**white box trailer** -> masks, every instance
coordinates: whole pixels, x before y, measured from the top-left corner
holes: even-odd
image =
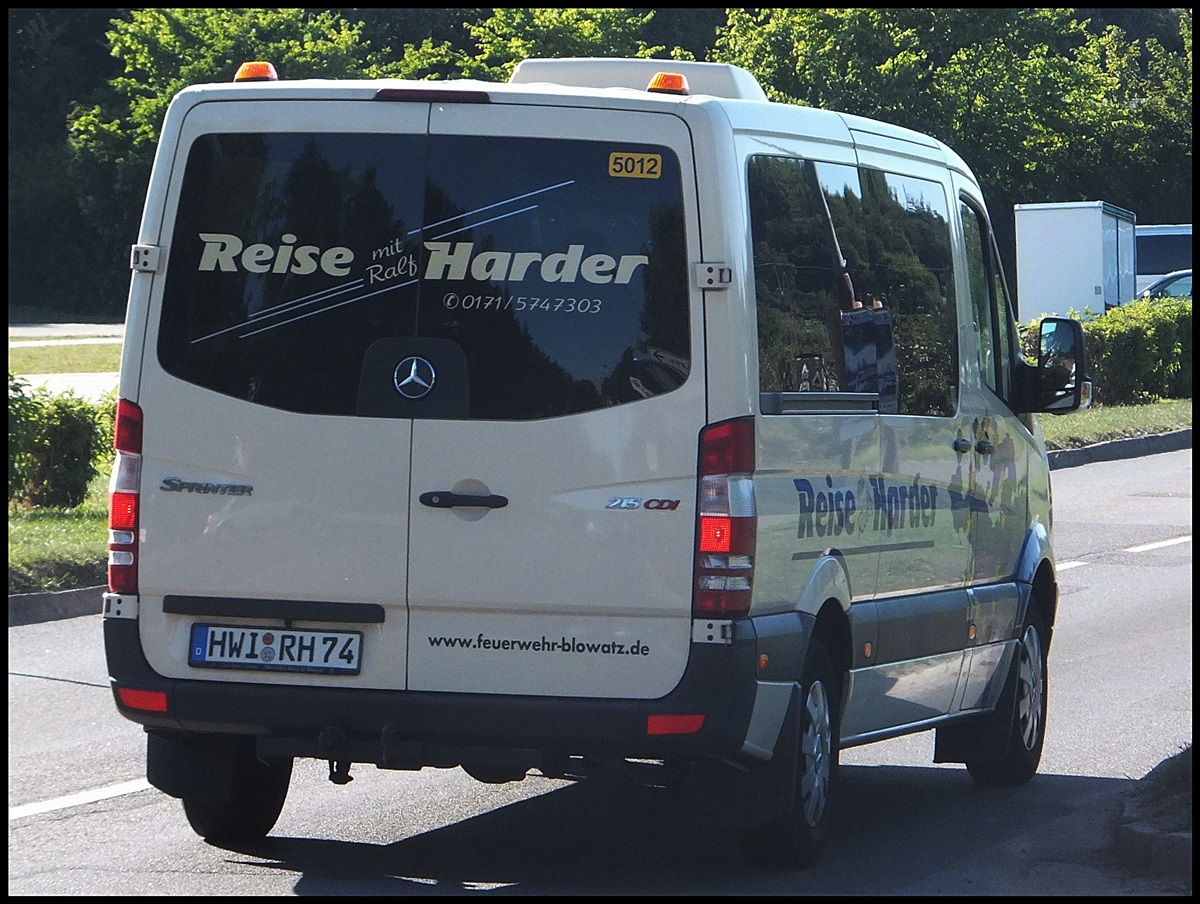
[[[1018,317],[1023,324],[1047,315],[1065,315],[1068,310],[1102,312],[1134,299],[1136,292],[1136,271],[1135,214],[1101,200],[1076,202],[1019,204],[1014,206],[1015,218]]]

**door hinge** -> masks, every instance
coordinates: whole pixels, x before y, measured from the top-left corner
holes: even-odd
[[[702,643],[726,645],[732,644],[734,640],[734,625],[731,620],[693,619],[693,626],[692,639],[693,643]]]
[[[695,287],[701,289],[727,289],[732,281],[732,269],[723,262],[715,262],[709,263],[702,262],[694,264],[694,277]]]
[[[159,246],[135,244],[131,247],[130,266],[132,270],[147,272],[157,272],[159,268],[160,250]]]

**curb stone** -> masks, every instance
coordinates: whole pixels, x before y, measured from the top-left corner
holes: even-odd
[[[107,589],[106,584],[62,591],[18,594],[9,596],[8,627],[72,618],[87,615],[100,615],[103,607],[103,595]]]
[[[1191,815],[1192,748],[1190,744],[1177,753],[1165,759],[1125,794],[1117,805],[1114,850],[1117,858],[1124,866],[1141,874],[1181,880],[1191,886],[1193,869]]]
[[[1147,822],[1118,825],[1116,833],[1116,848],[1117,856],[1125,866],[1144,874],[1179,878],[1191,883],[1193,867],[1192,832],[1163,832]]]
[[[1118,460],[1192,448],[1192,432],[1191,427],[1169,433],[1109,441],[1077,449],[1056,450],[1048,453],[1049,465],[1052,470],[1077,466],[1094,462]]]

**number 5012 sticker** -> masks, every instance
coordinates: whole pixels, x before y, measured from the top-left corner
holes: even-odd
[[[662,158],[660,154],[615,152],[610,154],[608,166],[608,175],[612,177],[654,179],[659,179],[662,174]]]

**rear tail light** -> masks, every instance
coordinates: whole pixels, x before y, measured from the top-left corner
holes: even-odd
[[[743,616],[749,611],[756,540],[756,512],[752,476],[755,464],[754,419],[746,417],[711,425],[702,431],[700,439],[700,487],[696,547],[696,582],[693,592],[693,616],[702,618]]]
[[[695,734],[701,730],[706,718],[704,714],[649,714],[647,718],[647,735],[666,735]]]
[[[117,687],[117,695],[122,705],[128,708],[154,712],[167,712],[168,707],[167,696],[165,692],[134,689],[122,687]]]
[[[136,404],[124,399],[118,399],[114,439],[116,457],[110,482],[109,539],[108,550],[108,582],[111,593],[134,594],[138,592],[137,565],[139,518],[139,500],[142,453],[142,411]]]

